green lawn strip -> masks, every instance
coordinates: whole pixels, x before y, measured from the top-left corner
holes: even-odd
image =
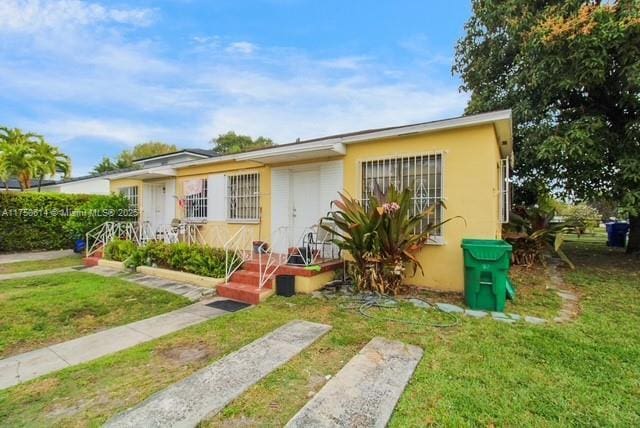
[[[34,260],[15,262],[3,264],[0,264],[0,274],[6,274],[30,271],[34,271],[66,267],[78,266],[82,266],[82,257],[79,255],[74,255],[48,260]]]
[[[156,315],[176,309],[190,303],[187,299],[162,291],[149,289],[115,278],[108,278],[81,272],[71,272],[60,274],[38,276],[4,281],[0,282],[0,356],[4,357],[82,336],[105,328],[124,324]]]
[[[290,299],[273,297],[258,307],[206,322],[152,342],[0,392],[0,425],[95,426],[156,392],[285,323],[296,318],[332,324],[332,331],[287,364],[274,372],[233,402],[203,426],[280,426],[293,416],[326,381],[325,375],[333,375],[374,336],[380,335],[424,347],[425,355],[390,421],[393,427],[434,425],[443,426],[571,426],[640,426],[640,349],[637,345],[640,341],[640,314],[636,303],[640,295],[638,272],[623,268],[608,269],[602,265],[585,266],[581,257],[576,257],[580,269],[574,272],[564,271],[567,283],[580,291],[582,313],[576,322],[563,325],[530,326],[525,324],[509,325],[486,319],[463,318],[460,326],[448,329],[420,329],[383,320],[379,316],[399,316],[412,320],[435,321],[436,314],[427,315],[408,305],[389,310],[372,310],[373,319],[363,318],[357,311],[341,309],[337,302],[298,296]]]

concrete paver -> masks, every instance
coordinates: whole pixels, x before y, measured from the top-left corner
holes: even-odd
[[[305,321],[294,321],[281,327],[179,382],[154,395],[139,405],[107,422],[106,427],[194,427],[202,420],[217,413],[230,402],[267,375],[291,359],[331,329],[331,326]]]
[[[392,341],[376,336],[354,357],[287,423],[286,427],[385,427],[391,416],[397,402],[402,394],[423,354],[422,348],[396,341]]]

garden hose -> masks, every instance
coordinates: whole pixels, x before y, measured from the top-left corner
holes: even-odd
[[[444,314],[452,321],[448,323],[438,322],[429,322],[409,320],[400,318],[388,317],[385,316],[381,317],[372,315],[367,311],[374,307],[382,309],[386,309],[397,308],[398,300],[392,297],[372,296],[354,296],[353,298],[356,302],[352,304],[339,304],[340,309],[351,310],[357,310],[360,315],[366,318],[392,322],[397,323],[416,326],[438,328],[448,328],[456,326],[460,324],[460,319],[456,314],[445,312],[436,307],[434,309]],[[412,297],[413,299],[420,300],[430,305],[426,300],[416,297]]]

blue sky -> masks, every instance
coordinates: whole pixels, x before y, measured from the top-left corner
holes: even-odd
[[[75,176],[87,173],[104,155],[112,156],[139,142],[159,140],[185,147],[207,148],[210,139],[229,130],[251,135],[271,137],[278,143],[348,131],[430,120],[462,114],[468,97],[458,91],[459,79],[450,73],[455,42],[463,33],[463,26],[471,11],[468,0],[437,1],[171,0],[150,1],[2,0],[0,4],[0,124],[40,133],[72,156]]]

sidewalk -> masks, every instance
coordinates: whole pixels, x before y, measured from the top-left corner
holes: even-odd
[[[19,272],[7,274],[0,274],[0,281],[7,280],[37,276],[53,274],[71,272],[80,270],[77,268],[82,268],[82,265],[79,265],[75,267],[66,267],[50,269],[31,271]]]
[[[93,360],[134,346],[223,315],[230,311],[209,306],[214,302],[227,299],[215,298],[210,300],[197,303],[178,310],[122,326],[116,327],[83,337],[0,360],[0,390],[64,368]]]
[[[48,260],[60,258],[73,255],[74,254],[73,250],[56,250],[54,251],[26,252],[15,253],[5,254],[0,254],[0,264],[10,263],[17,262],[25,261],[44,260]]]

